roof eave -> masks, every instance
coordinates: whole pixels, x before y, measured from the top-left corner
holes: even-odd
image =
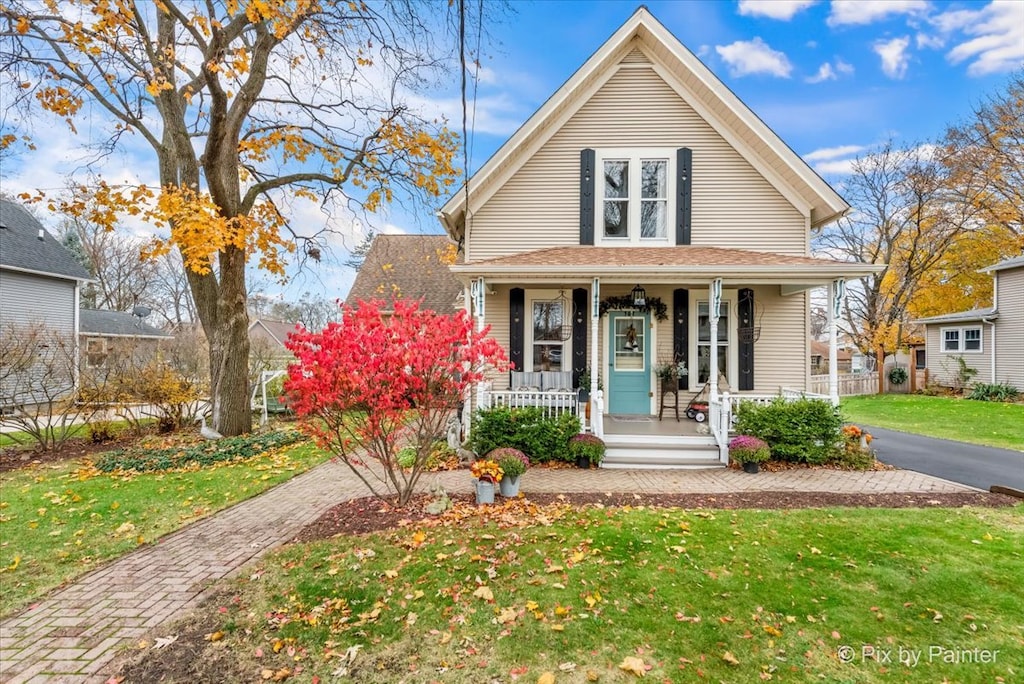
[[[98,282],[95,278],[89,277],[83,277],[66,274],[42,271],[15,266],[7,264],[0,264],[0,268],[12,271],[29,274],[42,276],[65,280],[75,281],[83,283],[94,282]]]

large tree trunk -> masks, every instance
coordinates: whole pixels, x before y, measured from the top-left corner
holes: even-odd
[[[221,343],[216,346],[216,358],[214,354],[214,345],[211,346],[211,397],[213,404],[212,420],[215,428],[226,437],[250,432],[252,426],[248,374],[248,361],[250,345],[248,335],[248,316],[246,307],[245,256],[244,250],[231,248],[220,255],[221,274],[218,324],[214,333]]]

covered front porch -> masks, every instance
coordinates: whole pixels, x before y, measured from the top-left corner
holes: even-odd
[[[507,347],[515,371],[494,376],[476,393],[474,407],[531,405],[579,415],[582,429],[603,438],[608,446],[604,467],[704,467],[727,464],[732,413],[741,401],[766,401],[777,396],[806,396],[810,381],[808,342],[808,290],[823,286],[829,291],[830,327],[834,332],[845,288],[842,266],[859,267],[815,259],[711,248],[668,248],[680,263],[665,263],[666,249],[581,247],[546,250],[452,269],[465,279],[467,307],[481,328],[489,324],[495,337]],[[569,259],[564,266],[520,262],[540,256]],[[685,414],[688,403],[699,394],[701,423]],[[828,399],[838,403],[838,377],[832,377]],[[630,267],[609,263],[630,256],[641,264]],[[571,264],[573,258],[606,263]],[[672,367],[682,370],[681,377],[670,376]],[[833,361],[837,352],[833,341],[830,350]]]

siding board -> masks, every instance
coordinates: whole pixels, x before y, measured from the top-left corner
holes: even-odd
[[[639,147],[690,148],[693,152],[692,244],[805,255],[808,241],[805,217],[650,68],[621,68],[595,95],[482,206],[475,210],[469,238],[469,253],[474,261],[542,248],[579,244],[579,154],[585,148]]]

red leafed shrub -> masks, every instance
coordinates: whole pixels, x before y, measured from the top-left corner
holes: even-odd
[[[357,308],[343,307],[342,321],[329,323],[321,332],[299,331],[291,334],[286,345],[299,360],[291,366],[284,388],[288,404],[299,416],[301,429],[351,467],[375,496],[404,505],[410,497],[435,440],[443,437],[450,412],[460,404],[468,387],[482,379],[488,366],[507,371],[507,358],[501,346],[488,335],[489,328],[478,332],[464,310],[450,316],[420,309],[416,301],[394,300],[391,314],[382,314],[383,301],[360,302]],[[398,465],[398,448],[408,445],[416,450],[415,464],[406,470]]]

